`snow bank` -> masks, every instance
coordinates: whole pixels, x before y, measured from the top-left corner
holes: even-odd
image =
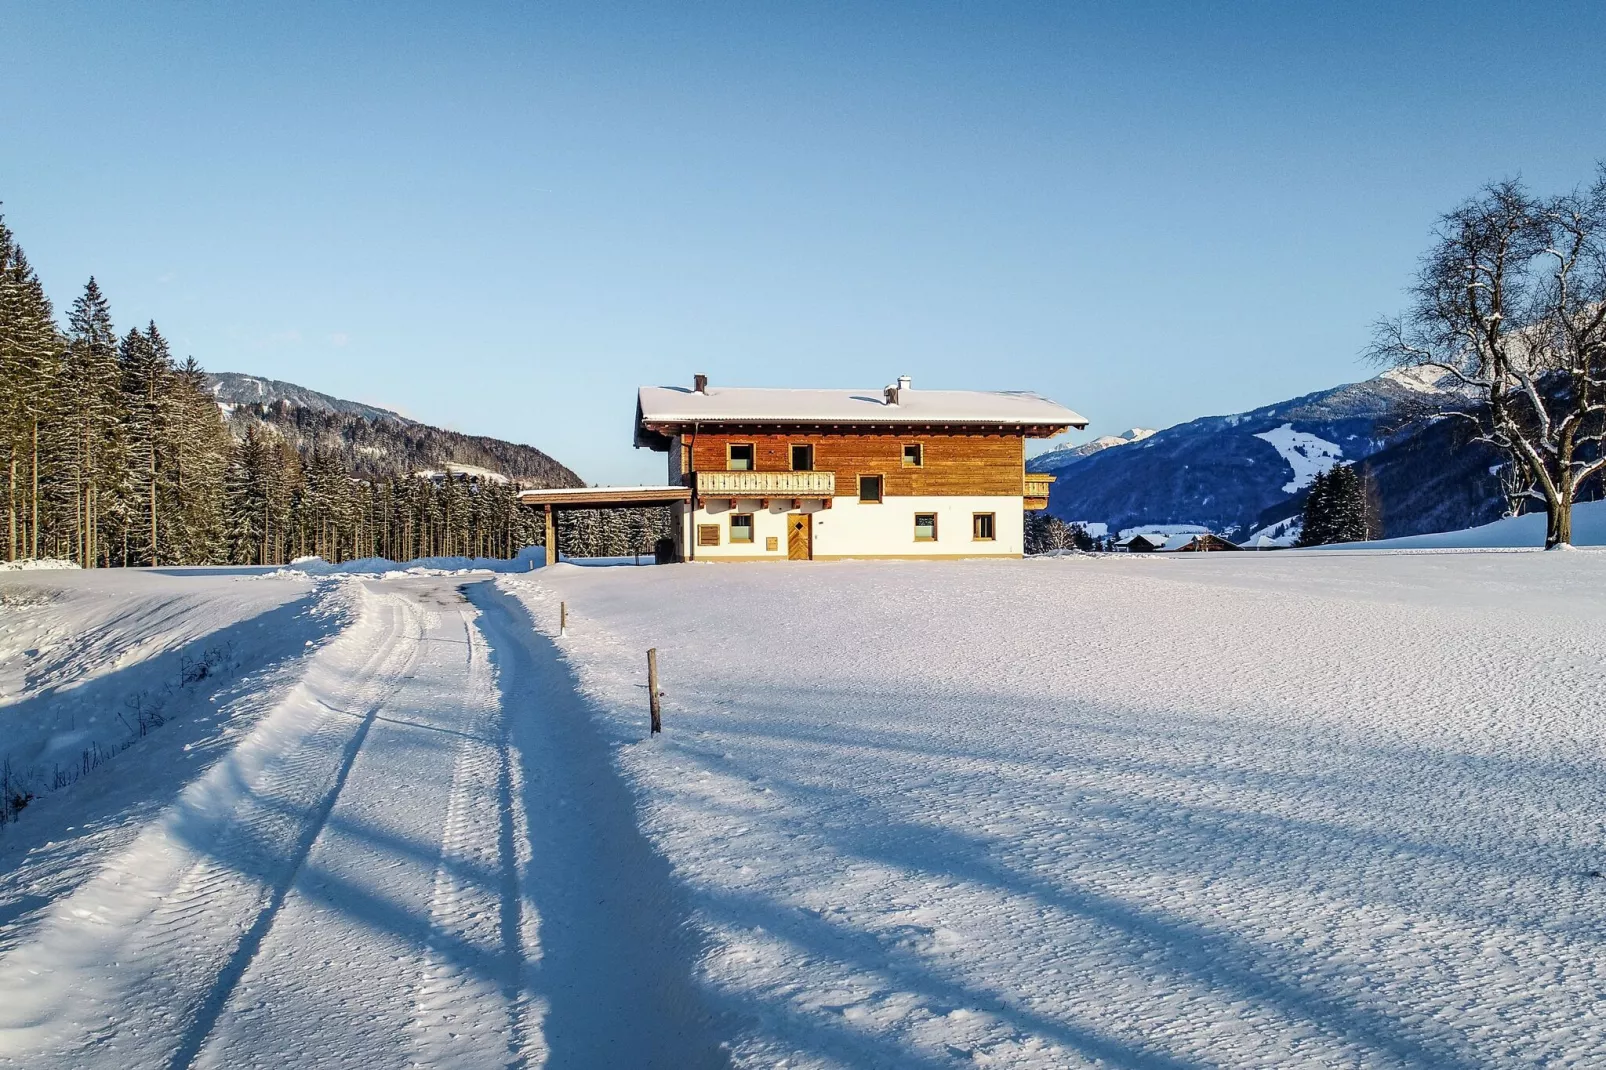
[[[530,571],[545,565],[545,549],[539,545],[522,548],[513,559],[466,557],[429,557],[400,562],[378,557],[365,558],[334,564],[316,556],[297,558],[287,566],[264,575],[271,578],[282,578],[299,575],[314,576],[371,576],[438,575],[472,571],[488,571],[502,573]]]
[[[568,637],[557,641],[642,804],[644,829],[690,893],[695,921],[710,938],[702,978],[728,1003],[732,1060],[740,1067],[1392,1066],[1455,1067],[1589,1063],[1606,1049],[1606,1020],[1598,1014],[1606,931],[1598,756],[1606,743],[1605,554],[1287,554],[1201,554],[1186,567],[1148,568],[1145,554],[1012,563],[832,563],[550,571],[498,580],[553,635],[560,599],[569,605]],[[649,741],[643,680],[647,647],[658,648],[666,734]]]
[[[1475,528],[1340,545],[1336,549],[1477,549],[1539,548],[1543,546],[1546,532],[1546,516],[1541,512],[1501,520]],[[1574,505],[1572,545],[1577,546],[1606,546],[1606,502],[1591,502]]]
[[[81,567],[74,562],[60,559],[23,559],[5,562],[0,562],[0,571],[59,570],[75,570]]]
[[[10,791],[37,799],[76,782],[156,727],[214,709],[212,698],[294,637],[291,648],[335,625],[314,606],[319,600],[299,584],[241,584],[241,577],[195,570],[179,575],[141,569],[68,570],[0,576],[0,774]]]

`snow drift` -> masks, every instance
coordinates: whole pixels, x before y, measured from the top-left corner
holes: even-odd
[[[1539,512],[1504,519],[1485,525],[1461,530],[1349,544],[1344,544],[1341,549],[1497,549],[1538,548],[1543,546],[1547,527],[1545,513]],[[1606,546],[1606,501],[1575,504],[1573,511],[1573,546]]]

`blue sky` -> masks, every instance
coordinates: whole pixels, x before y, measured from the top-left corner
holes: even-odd
[[[1435,216],[1488,180],[1518,174],[1545,190],[1583,182],[1606,151],[1605,4],[616,4],[0,5],[6,87],[0,94],[0,201],[60,308],[95,273],[122,327],[152,319],[209,369],[247,371],[394,408],[431,423],[537,444],[596,483],[659,479],[662,457],[629,447],[634,386],[709,374],[716,384],[876,386],[908,373],[918,387],[1034,389],[1084,412],[1096,434],[1236,411],[1372,374],[1357,358],[1376,316],[1395,310]]]

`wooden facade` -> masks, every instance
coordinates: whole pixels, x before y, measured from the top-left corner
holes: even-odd
[[[873,431],[832,432],[819,434],[759,432],[753,428],[720,428],[685,434],[687,448],[680,451],[683,478],[695,471],[724,471],[730,466],[730,445],[753,445],[753,471],[792,471],[792,446],[812,446],[812,470],[834,474],[837,494],[856,496],[859,476],[881,476],[884,494],[891,496],[984,495],[1024,496],[1025,438],[1019,433],[989,432],[905,433]],[[918,465],[905,460],[905,446],[920,446]]]

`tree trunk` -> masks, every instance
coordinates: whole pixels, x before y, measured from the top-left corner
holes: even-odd
[[[32,441],[31,470],[31,504],[30,541],[30,556],[37,560],[39,547],[39,478],[38,421],[36,417],[32,423],[31,437]]]
[[[1572,534],[1572,507],[1575,489],[1570,485],[1565,485],[1559,488],[1556,497],[1547,500],[1547,530],[1545,549],[1549,550],[1561,545],[1570,545]]]
[[[16,497],[16,486],[17,464],[15,446],[11,450],[9,469],[8,495],[9,529],[9,547],[8,560],[16,560],[18,549],[18,521]]]

